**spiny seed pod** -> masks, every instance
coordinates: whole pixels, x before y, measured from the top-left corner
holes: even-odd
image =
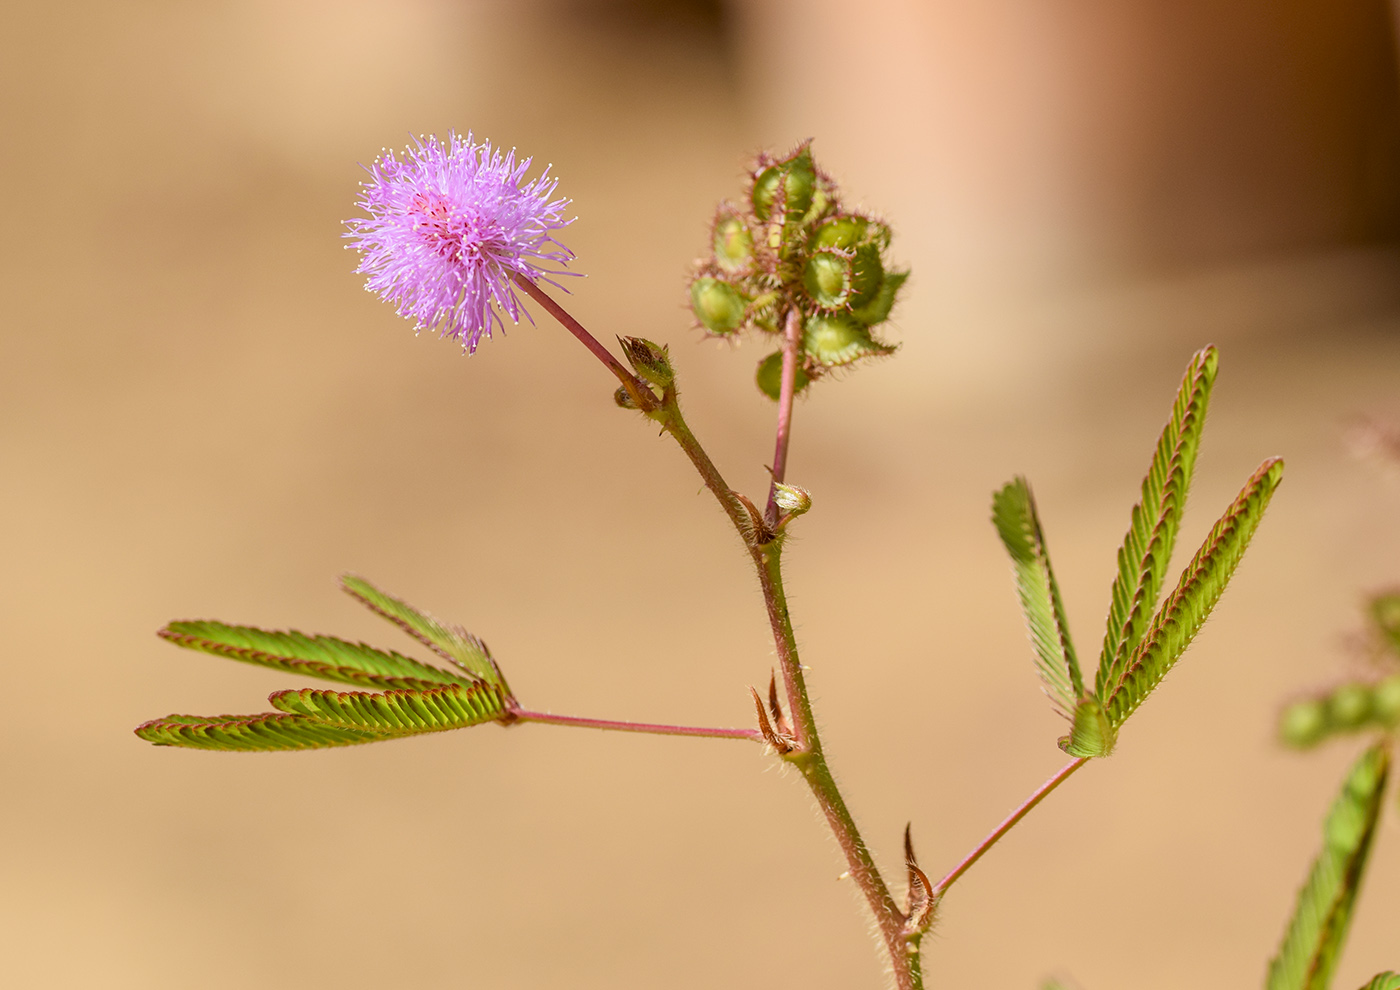
[[[722,212],[715,224],[713,235],[713,251],[716,264],[726,272],[738,272],[748,267],[753,258],[753,239],[742,218],[735,214]]]
[[[826,248],[834,248],[842,250],[852,250],[863,240],[867,227],[867,219],[858,215],[841,215],[827,219],[815,228],[809,241],[809,249],[814,251]]]
[[[896,300],[897,294],[910,274],[906,272],[886,272],[879,287],[866,305],[853,310],[852,315],[859,321],[867,326],[873,326],[883,322],[889,318]]]
[[[780,397],[783,352],[779,351],[766,357],[759,363],[756,374],[756,384],[763,393],[776,402]],[[796,368],[794,394],[800,394],[811,383],[811,377],[799,362]]]
[[[751,198],[754,215],[765,222],[770,218],[777,200],[781,197],[786,219],[791,222],[799,221],[812,206],[817,184],[817,177],[808,145],[804,144],[796,153],[784,160],[767,167],[755,177]]]
[[[871,304],[885,279],[885,275],[878,248],[872,244],[866,244],[856,249],[855,257],[852,265],[851,292],[849,304],[853,310],[863,309]]]
[[[803,271],[803,283],[808,295],[817,306],[829,310],[845,308],[852,298],[854,283],[851,258],[833,249],[824,249],[813,253],[808,259]]]
[[[733,332],[742,324],[746,307],[744,298],[729,284],[712,277],[702,277],[695,280],[691,287],[692,308],[697,320],[712,334],[725,335]]]
[[[861,358],[892,354],[896,348],[873,339],[867,328],[854,318],[843,314],[818,314],[808,318],[804,327],[803,347],[807,354],[820,365],[828,368],[848,365]]]

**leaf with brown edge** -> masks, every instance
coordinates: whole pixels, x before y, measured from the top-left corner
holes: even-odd
[[[389,689],[419,689],[454,683],[471,684],[471,680],[459,674],[428,665],[400,654],[328,636],[304,634],[298,631],[270,631],[251,626],[233,625],[211,620],[171,621],[158,632],[159,636],[182,647],[288,672],[361,686]]]
[[[509,695],[505,680],[484,642],[461,627],[444,623],[402,600],[382,592],[363,578],[349,574],[341,576],[342,589],[375,613],[396,625],[443,658],[459,666],[473,678],[498,685]]]
[[[1163,604],[1144,639],[1116,681],[1107,685],[1101,697],[1111,726],[1116,730],[1165,676],[1192,641],[1226,587],[1253,536],[1283,473],[1283,460],[1274,457],[1261,464],[1223,516],[1216,523],[1189,565],[1183,572],[1177,586]]]
[[[134,730],[137,736],[156,745],[223,751],[292,751],[362,744],[392,738],[384,733],[333,726],[304,716],[276,713],[250,715],[228,715],[208,717],[175,715],[146,722]]]
[[[1118,553],[1118,572],[1111,590],[1110,608],[1096,683],[1096,694],[1100,697],[1118,681],[1140,643],[1153,615],[1174,545],[1194,469],[1213,384],[1218,366],[1218,351],[1211,345],[1194,354],[1183,378],[1170,417],[1161,434],[1149,470],[1143,481],[1140,501],[1132,508],[1130,525]]]
[[[379,693],[361,692],[341,692],[312,689],[281,691],[270,696],[269,701],[279,711],[312,719],[319,723],[344,729],[396,736],[461,728],[497,720],[509,714],[500,687],[478,682],[470,687],[454,685],[421,691],[403,690]]]

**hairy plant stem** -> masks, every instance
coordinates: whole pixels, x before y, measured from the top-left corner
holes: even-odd
[[[797,359],[801,344],[801,324],[800,313],[795,306],[788,310],[786,318],[778,413],[775,441],[775,451],[771,468],[772,478],[765,513],[765,521],[770,528],[776,527],[778,519],[777,485],[784,481],[794,399],[796,388]]]
[[[771,627],[793,722],[794,749],[780,755],[799,770],[817,801],[847,861],[849,871],[868,903],[887,951],[898,990],[922,990],[920,947],[923,931],[905,931],[906,916],[897,905],[858,828],[826,761],[804,678],[782,582],[781,561],[784,528],[778,524],[773,486],[764,515],[746,498],[733,491],[688,426],[680,410],[677,389],[669,386],[659,400],[651,388],[625,368],[579,323],[533,283],[517,275],[516,282],[579,339],[617,377],[639,410],[662,426],[679,445],[738,532],[755,565]],[[763,735],[754,730],[700,728],[611,721],[517,710],[513,714],[520,720],[613,730],[761,740]],[[801,322],[793,311],[787,317],[773,481],[783,481],[789,440]],[[1084,758],[1070,762],[1027,799],[929,892],[935,901],[1025,815],[1086,762]]]
[[[899,990],[921,990],[922,984],[918,953],[918,938],[908,938],[903,931],[904,917],[876,865],[827,764],[804,677],[782,582],[781,567],[782,539],[756,523],[743,501],[736,496],[685,423],[673,391],[663,399],[663,424],[684,451],[739,532],[755,564],[777,652],[796,739],[796,749],[783,757],[798,768],[811,790],[847,860],[850,875],[864,895],[879,928]]]
[[[634,732],[663,735],[725,738],[764,742],[761,733],[754,729],[685,726],[599,719],[555,714],[515,708],[510,711],[518,721],[615,731]]]
[[[1014,811],[935,886],[935,896],[940,896],[1031,810],[1088,761],[1088,757],[1080,757],[1067,764],[1043,784]]]

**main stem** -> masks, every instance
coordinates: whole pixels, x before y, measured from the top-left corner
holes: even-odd
[[[849,872],[866,899],[888,953],[898,990],[919,990],[922,986],[917,939],[910,939],[903,930],[905,918],[880,873],[831,772],[824,755],[795,640],[781,576],[781,539],[752,548],[783,674],[797,741],[797,749],[785,758],[797,766],[811,790],[847,860]]]

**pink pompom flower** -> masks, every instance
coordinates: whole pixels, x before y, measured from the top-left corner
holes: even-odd
[[[524,309],[515,291],[514,277],[557,284],[550,276],[576,274],[561,270],[575,255],[553,235],[574,220],[562,218],[570,199],[552,199],[558,180],[545,173],[522,184],[533,159],[516,160],[514,150],[504,153],[453,133],[445,144],[434,136],[417,139],[401,160],[388,151],[373,163],[357,204],[370,216],[346,221],[352,247],[362,253],[357,272],[369,275],[365,287],[395,305],[398,315],[415,319],[416,329],[436,329],[441,336],[457,338],[469,354],[495,328],[503,328],[502,313],[517,324]]]

